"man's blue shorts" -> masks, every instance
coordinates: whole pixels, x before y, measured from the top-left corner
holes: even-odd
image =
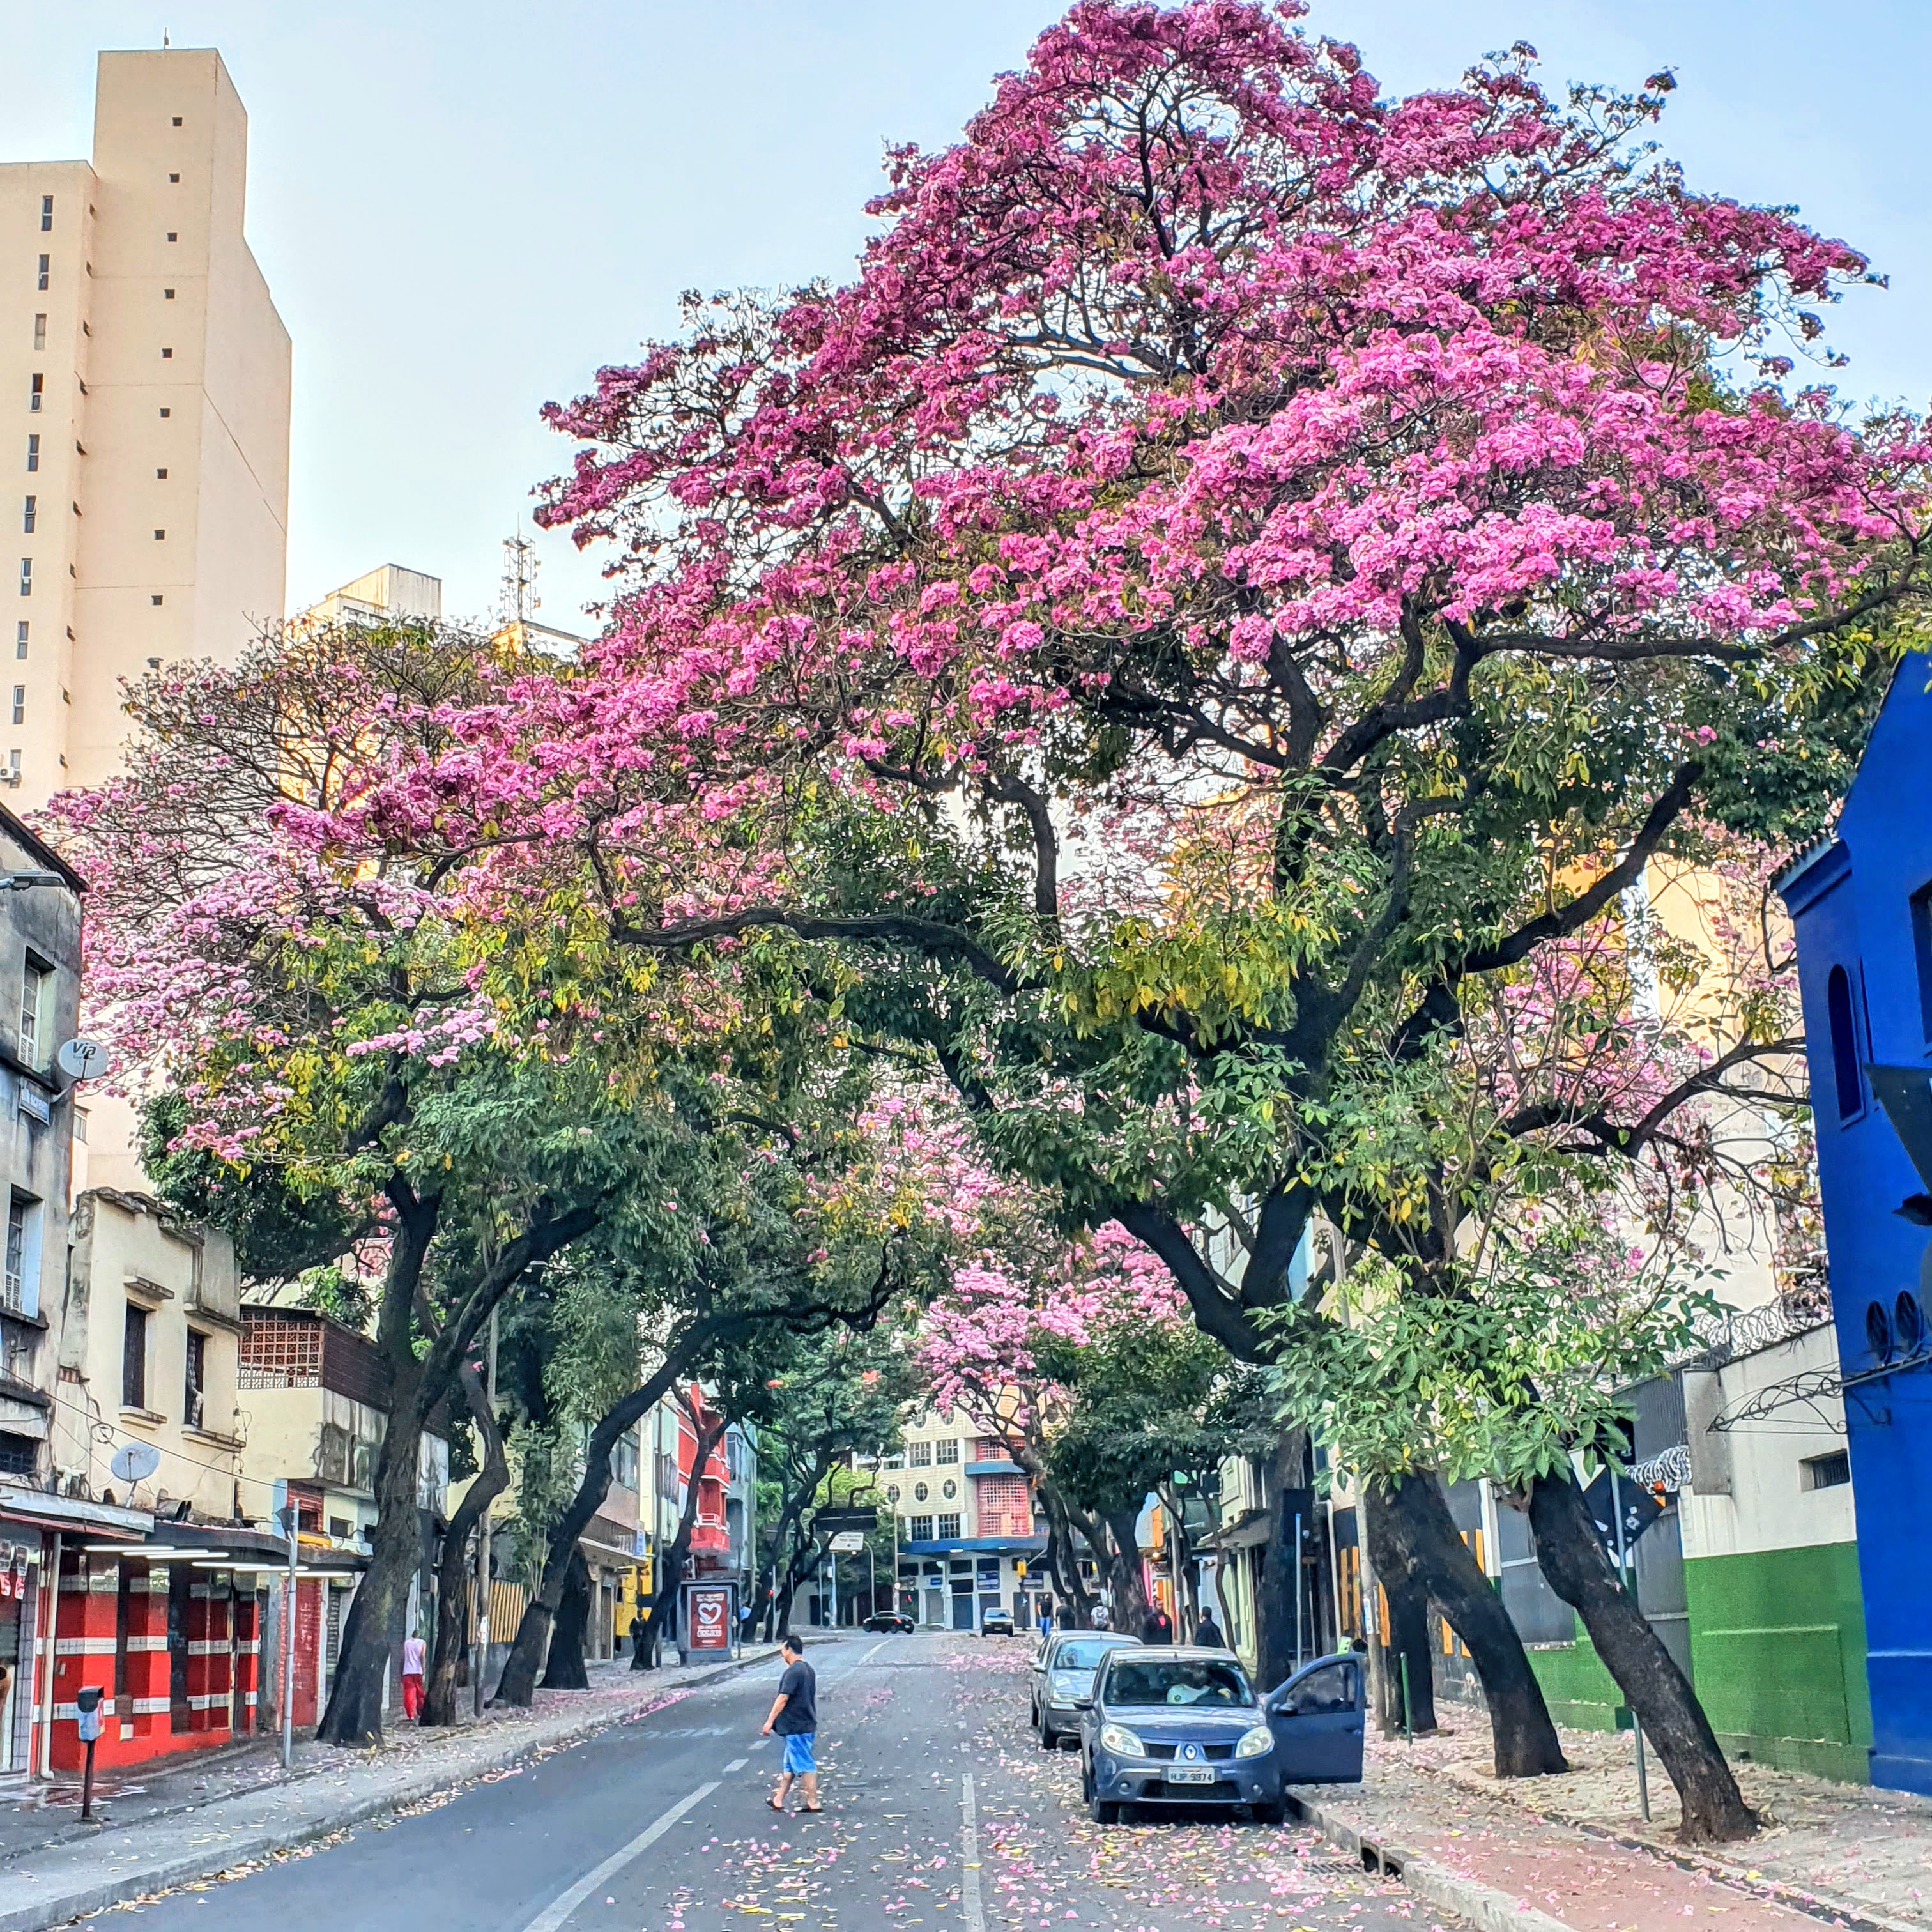
[[[782,1771],[794,1776],[815,1773],[817,1768],[813,1749],[815,1733],[790,1734],[785,1737]]]

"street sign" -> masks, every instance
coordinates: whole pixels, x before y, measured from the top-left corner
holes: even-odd
[[[1623,1545],[1626,1558],[1640,1538],[1663,1512],[1663,1507],[1647,1490],[1642,1489],[1620,1472],[1616,1486],[1623,1516]],[[1611,1474],[1607,1468],[1600,1470],[1585,1491],[1585,1499],[1614,1570],[1618,1561],[1617,1526],[1613,1512]]]
[[[831,1538],[830,1549],[835,1553],[851,1553],[862,1550],[866,1544],[863,1532],[854,1530],[839,1532]]]
[[[813,1520],[814,1529],[820,1532],[830,1532],[835,1533],[853,1530],[870,1532],[878,1524],[878,1514],[875,1508],[826,1508],[818,1512]]]

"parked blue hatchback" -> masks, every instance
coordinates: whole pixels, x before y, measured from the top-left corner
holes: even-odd
[[[1352,1655],[1325,1658],[1304,1668],[1262,1700],[1233,1654],[1208,1648],[1152,1647],[1113,1651],[1101,1660],[1081,1730],[1082,1794],[1095,1822],[1114,1822],[1124,1803],[1246,1807],[1257,1820],[1279,1823],[1286,1816],[1286,1789],[1303,1784],[1360,1781],[1364,1714],[1360,1659]]]

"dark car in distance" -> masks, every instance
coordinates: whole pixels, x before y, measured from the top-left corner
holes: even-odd
[[[1082,1794],[1096,1823],[1114,1822],[1125,1804],[1245,1806],[1258,1821],[1281,1822],[1288,1787],[1312,1783],[1360,1781],[1364,1711],[1361,1660],[1353,1654],[1324,1658],[1297,1672],[1264,1699],[1257,1696],[1238,1660],[1230,1652],[1192,1648],[1148,1647],[1112,1650],[1100,1661],[1081,1729]]]
[[[880,1611],[864,1619],[863,1627],[868,1632],[890,1634],[913,1634],[917,1625],[910,1616],[898,1611]]]

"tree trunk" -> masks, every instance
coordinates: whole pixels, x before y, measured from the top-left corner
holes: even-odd
[[[721,1415],[715,1428],[698,1432],[692,1474],[674,1542],[661,1562],[651,1606],[638,1648],[640,1657],[654,1659],[668,1611],[675,1604],[698,1510],[700,1494],[699,1477],[729,1425]],[[634,1656],[632,1669],[644,1669],[647,1665]]]
[[[1084,1628],[1090,1624],[1093,1603],[1080,1573],[1077,1553],[1073,1546],[1072,1528],[1066,1512],[1050,1488],[1041,1490],[1048,1518],[1049,1538],[1049,1559],[1058,1595],[1074,1606],[1078,1625]]]
[[[391,1660],[404,1636],[410,1584],[418,1566],[420,1538],[417,1501],[423,1420],[436,1398],[424,1385],[428,1365],[415,1353],[412,1313],[427,1254],[440,1210],[438,1200],[422,1201],[399,1180],[388,1190],[397,1214],[382,1289],[378,1341],[390,1371],[389,1413],[372,1486],[377,1510],[371,1562],[351,1602],[327,1708],[316,1730],[319,1740],[358,1748],[382,1742],[383,1699]]]
[[[1676,1785],[1682,1805],[1681,1838],[1691,1843],[1732,1841],[1754,1834],[1760,1821],[1746,1804],[1694,1693],[1631,1596],[1616,1578],[1574,1478],[1568,1470],[1537,1478],[1531,1489],[1530,1515],[1540,1565],[1554,1590],[1581,1618],[1599,1656],[1620,1688]]]
[[[581,1537],[608,1492],[610,1480],[610,1457],[617,1440],[674,1386],[716,1336],[713,1324],[700,1323],[674,1340],[664,1362],[646,1382],[614,1404],[594,1428],[586,1446],[584,1474],[570,1504],[550,1535],[541,1585],[525,1609],[493,1702],[529,1707]]]
[[[589,1687],[585,1658],[585,1640],[592,1596],[588,1563],[580,1549],[574,1550],[556,1612],[542,1682],[543,1688],[563,1690],[586,1690]]]
[[[1298,1508],[1302,1510],[1302,1536],[1304,1544],[1309,1526],[1305,1486],[1306,1434],[1298,1426],[1289,1430],[1278,1442],[1274,1461],[1272,1486],[1276,1500],[1270,1537],[1265,1546],[1256,1610],[1257,1675],[1262,1687],[1273,1690],[1292,1674],[1297,1663],[1298,1598],[1302,1589],[1301,1549],[1296,1541],[1295,1516]],[[1304,1652],[1307,1636],[1304,1612],[1300,1627]]]
[[[1110,1549],[1108,1581],[1112,1598],[1111,1628],[1138,1636],[1148,1606],[1143,1577],[1143,1568],[1137,1532],[1139,1508],[1108,1510],[1104,1516]]]
[[[1400,1570],[1413,1576],[1462,1640],[1476,1665],[1491,1717],[1495,1774],[1500,1778],[1561,1773],[1568,1768],[1542,1692],[1518,1634],[1496,1588],[1454,1526],[1437,1478],[1415,1473],[1370,1491],[1369,1526],[1371,1558],[1384,1577]]]
[[[1392,1714],[1394,1728],[1400,1729],[1405,1719],[1409,1732],[1419,1735],[1434,1734],[1438,1727],[1433,1692],[1433,1654],[1429,1627],[1429,1594],[1420,1577],[1404,1567],[1391,1543],[1371,1528],[1371,1552],[1388,1606],[1389,1628],[1385,1634],[1389,1688],[1393,1694]]]
[[[439,1565],[438,1611],[434,1648],[420,1721],[424,1726],[448,1725],[458,1720],[458,1662],[466,1630],[474,1564],[468,1546],[472,1532],[488,1538],[489,1507],[508,1485],[508,1472],[502,1437],[490,1407],[482,1378],[473,1365],[466,1362],[460,1372],[465,1396],[484,1449],[484,1465],[470,1485],[445,1533]],[[472,1658],[472,1668],[481,1673],[486,1660],[480,1646]]]
[[[421,1550],[418,1504],[418,1461],[422,1430],[412,1375],[392,1382],[394,1407],[378,1458],[374,1485],[377,1512],[370,1564],[355,1593],[344,1628],[338,1665],[316,1737],[330,1744],[361,1748],[382,1742],[384,1691],[392,1660],[404,1635],[410,1585],[417,1572]]]

